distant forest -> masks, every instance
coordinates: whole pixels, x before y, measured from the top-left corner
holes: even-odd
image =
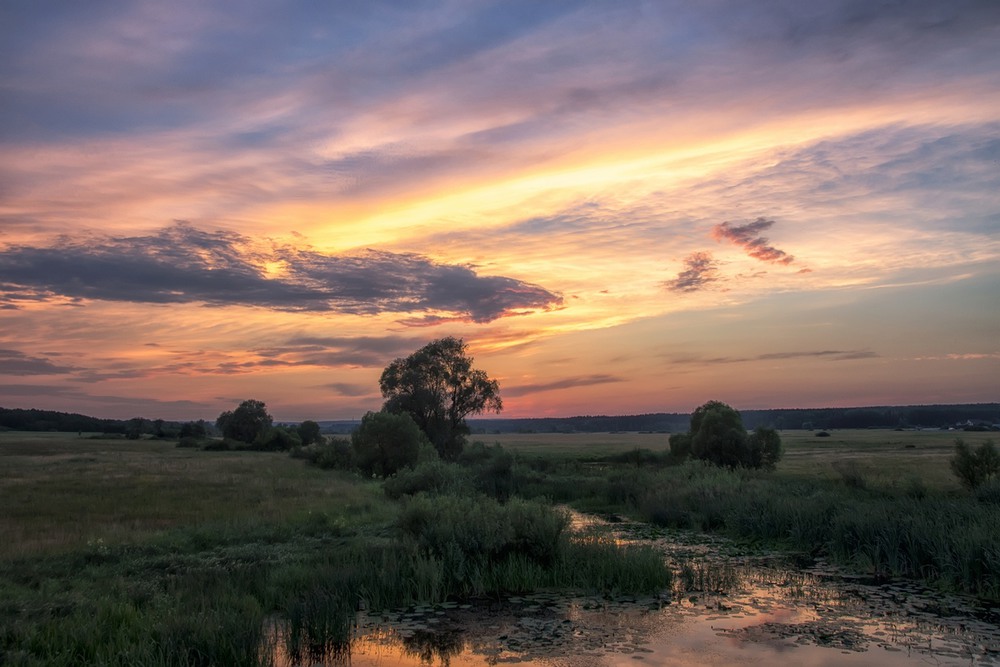
[[[764,426],[779,429],[815,429],[901,428],[948,428],[966,426],[982,428],[1000,424],[1000,403],[977,404],[801,409],[744,410],[739,412],[748,429]],[[652,432],[683,432],[689,429],[690,415],[686,413],[654,413],[628,416],[584,416],[564,418],[515,419],[475,419],[468,422],[474,433],[540,432],[602,432],[625,431]]]
[[[778,429],[932,428],[1000,428],[1000,403],[974,404],[803,409],[741,410],[745,426],[752,429],[760,425]],[[474,435],[497,433],[555,433],[627,431],[642,432],[680,432],[688,430],[690,415],[685,413],[655,413],[651,414],[614,416],[581,416],[561,418],[493,419],[470,419],[468,423]],[[176,436],[182,424],[176,422],[138,417],[128,420],[101,419],[79,414],[44,410],[0,408],[0,430],[86,432],[120,434],[134,437],[141,434],[163,437]],[[354,420],[318,421],[325,433],[349,433],[360,423]]]
[[[0,430],[76,432],[91,432],[113,434],[120,434],[126,436],[151,435],[165,437],[176,435],[180,430],[180,424],[159,419],[151,420],[138,417],[127,420],[102,419],[79,414],[35,409],[16,409],[0,408]]]

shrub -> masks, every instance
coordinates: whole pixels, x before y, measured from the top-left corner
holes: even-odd
[[[328,440],[302,447],[293,447],[289,455],[293,458],[303,459],[311,464],[324,469],[351,470],[356,469],[356,456],[351,442],[345,438],[333,437]]]
[[[981,502],[1000,506],[1000,478],[995,477],[980,484],[975,490],[975,496],[977,500]]]
[[[377,413],[369,412],[364,416],[360,425],[352,435],[352,443],[358,466],[362,472],[369,476],[387,477],[405,468],[412,468],[423,458],[430,458],[433,448],[426,436],[407,413],[394,414],[382,411]]]
[[[281,426],[270,428],[258,435],[251,445],[251,449],[262,451],[285,451],[303,445],[297,433],[293,430]]]
[[[476,442],[459,457],[459,462],[469,469],[471,479],[476,490],[503,502],[510,498],[515,493],[515,460],[513,455],[498,444],[491,446],[487,446],[480,442]]]
[[[973,490],[989,480],[996,478],[1000,472],[1000,454],[997,450],[992,440],[985,441],[975,451],[960,438],[955,440],[955,454],[950,461],[951,469],[965,488]]]
[[[782,455],[782,446],[780,436],[774,429],[758,426],[750,435],[748,439],[748,445],[750,452],[750,467],[773,470]]]
[[[418,464],[415,468],[402,470],[385,480],[383,488],[388,498],[397,499],[422,493],[433,495],[450,494],[454,495],[472,491],[466,471],[459,465],[438,460]]]
[[[691,454],[692,444],[690,433],[675,433],[670,436],[669,441],[669,445],[671,454],[675,459],[683,461]]]

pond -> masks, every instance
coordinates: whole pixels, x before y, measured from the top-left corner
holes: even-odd
[[[615,529],[622,540],[653,541],[676,570],[674,590],[654,598],[622,598],[545,594],[413,608],[384,613],[359,613],[351,645],[292,660],[276,638],[275,656],[278,667],[317,665],[364,667],[444,666],[465,667],[506,664],[560,666],[701,666],[790,664],[810,666],[871,665],[951,665],[1000,667],[1000,609],[986,607],[969,598],[937,594],[910,582],[877,583],[845,574],[818,561],[796,568],[788,557],[771,554],[744,554],[727,540],[682,532],[658,532],[635,526]]]

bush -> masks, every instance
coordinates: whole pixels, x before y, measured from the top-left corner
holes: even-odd
[[[456,495],[471,492],[471,486],[466,471],[459,465],[438,460],[418,464],[415,468],[402,470],[385,480],[383,488],[388,498],[397,499],[422,493],[433,495],[451,494]]]
[[[669,440],[669,444],[671,455],[676,459],[682,461],[688,458],[691,453],[692,447],[691,433],[675,433],[670,436]]]
[[[959,479],[960,483],[967,489],[974,490],[984,483],[997,477],[1000,472],[1000,455],[991,439],[983,443],[975,451],[960,438],[955,440],[955,454],[950,461],[950,465],[953,472]]]
[[[991,504],[1000,506],[1000,478],[995,477],[980,484],[975,490],[975,497],[979,502]]]
[[[352,435],[352,443],[358,466],[363,473],[369,476],[387,477],[405,468],[413,468],[421,459],[426,460],[435,456],[433,446],[408,413],[394,414],[382,411],[377,413],[369,412],[363,418],[361,424]]]
[[[750,456],[750,467],[773,470],[783,454],[780,436],[774,429],[758,426],[750,435],[747,442]]]
[[[356,469],[356,456],[351,442],[347,438],[332,437],[328,441],[324,441],[304,447],[295,447],[289,452],[292,458],[304,459],[309,463],[323,469],[352,470]]]
[[[475,489],[480,492],[503,502],[510,498],[515,493],[515,460],[513,455],[498,444],[487,446],[480,442],[475,442],[472,446],[465,450],[459,458],[459,462],[468,468]]]
[[[262,451],[285,451],[303,445],[297,433],[293,430],[281,426],[269,428],[259,435],[252,443],[251,449]]]

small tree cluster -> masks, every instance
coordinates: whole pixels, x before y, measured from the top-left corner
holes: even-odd
[[[955,454],[950,461],[951,469],[965,488],[973,490],[990,480],[1000,477],[1000,455],[992,440],[987,440],[974,450],[961,439],[956,439],[955,446]]]
[[[773,468],[782,455],[781,437],[774,429],[759,427],[749,434],[746,430],[739,412],[728,405],[718,401],[709,401],[695,410],[691,417],[691,430],[687,433],[673,434],[670,439],[671,454],[676,458],[683,459],[689,456],[724,467]]]
[[[216,425],[222,433],[224,437],[246,443],[252,443],[270,429],[273,423],[273,417],[267,412],[265,402],[251,399],[242,402],[235,410],[223,412],[217,419]]]

